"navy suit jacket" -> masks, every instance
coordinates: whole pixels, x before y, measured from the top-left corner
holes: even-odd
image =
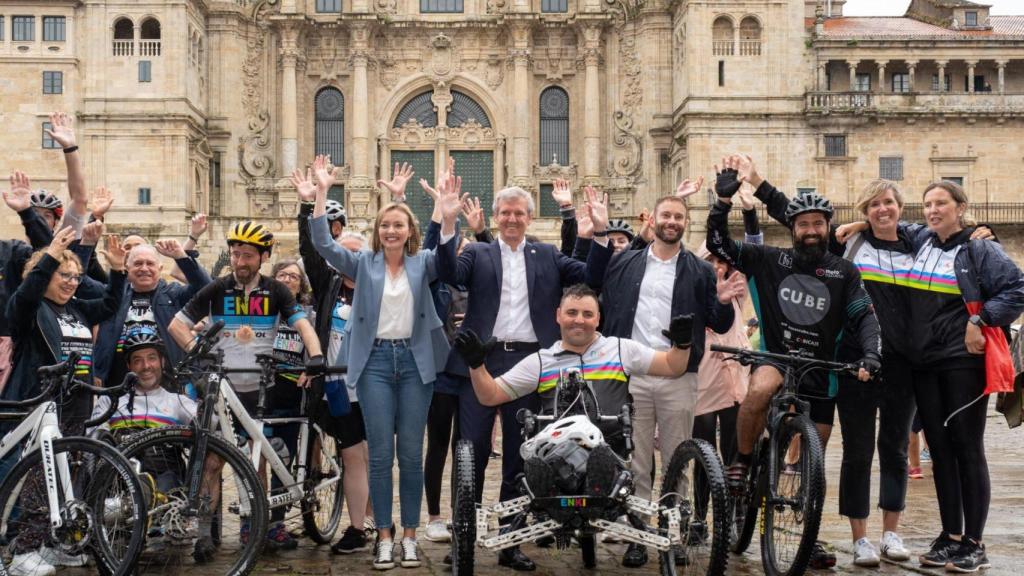
[[[596,286],[601,284],[612,253],[611,248],[594,242],[586,263],[571,259],[550,244],[525,242],[524,253],[530,313],[533,328],[541,347],[549,347],[562,337],[554,315],[561,299],[563,288],[580,283]],[[501,297],[502,269],[500,246],[498,242],[469,244],[460,255],[456,257],[457,242],[450,240],[439,247],[437,258],[439,278],[448,284],[467,287],[468,295],[468,308],[462,325],[463,329],[471,329],[485,342],[492,337]],[[468,376],[468,368],[455,350],[450,353],[445,369],[449,373]]]

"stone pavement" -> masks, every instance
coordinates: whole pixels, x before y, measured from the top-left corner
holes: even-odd
[[[993,483],[992,504],[986,534],[989,556],[994,568],[986,573],[990,576],[1018,574],[1024,569],[1024,429],[1009,430],[1001,416],[991,412],[985,438]],[[822,539],[833,544],[837,550],[838,564],[834,570],[823,573],[942,574],[943,570],[931,571],[919,569],[916,560],[901,565],[885,564],[877,571],[853,567],[848,524],[837,512],[838,479],[841,455],[841,433],[837,426],[827,458],[828,496],[821,534]],[[373,573],[369,551],[346,557],[332,556],[327,547],[316,547],[303,539],[299,550],[265,556],[254,574],[348,575]],[[527,546],[523,548],[538,564],[537,576],[587,573],[648,575],[659,573],[656,557],[642,570],[625,570],[619,563],[625,545],[600,544],[598,548],[598,568],[591,571],[583,568],[578,547],[560,551]],[[925,464],[926,479],[911,481],[901,534],[916,557],[939,532],[938,512],[929,467]],[[424,564],[420,569],[394,569],[395,575],[450,574],[442,562],[448,546],[426,541],[421,534],[420,539]],[[762,574],[756,542],[744,556],[730,556],[729,574]],[[495,554],[477,551],[476,574],[509,576],[512,572],[497,566]],[[485,502],[496,502],[500,461],[492,461],[487,471],[488,485]],[[881,534],[880,514],[872,514],[868,536],[877,541]],[[872,489],[873,498],[877,498],[877,459]],[[397,486],[394,516],[398,517]],[[343,526],[347,525],[347,508]],[[448,505],[444,498],[442,510]]]

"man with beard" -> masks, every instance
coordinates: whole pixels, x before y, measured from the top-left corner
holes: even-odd
[[[716,182],[717,201],[708,215],[707,246],[711,252],[731,263],[749,278],[762,329],[762,347],[772,353],[789,354],[799,351],[822,360],[835,361],[841,336],[857,339],[863,352],[857,379],[867,381],[880,366],[880,327],[856,265],[828,251],[829,224],[833,211],[828,200],[813,192],[802,192],[788,204],[785,217],[793,237],[793,247],[788,249],[735,242],[729,237],[728,218],[732,196],[740,187],[735,157],[725,158]],[[731,488],[742,490],[746,483],[755,442],[762,434],[770,401],[783,382],[783,375],[775,366],[761,365],[753,369],[748,393],[740,408],[737,425],[738,456],[726,472]],[[836,403],[830,398],[828,372],[816,371],[807,375],[801,382],[800,393],[808,397],[810,415],[825,445],[830,434]],[[827,568],[835,564],[835,557],[817,543],[811,558],[812,568]],[[771,187],[766,181],[758,188]]]
[[[647,499],[651,497],[655,425],[659,429],[663,475],[676,447],[691,436],[698,389],[696,374],[705,348],[704,339],[706,327],[724,335],[734,322],[733,298],[743,290],[743,282],[737,277],[729,279],[716,275],[712,265],[683,248],[682,241],[688,218],[688,209],[680,196],[665,196],[656,203],[654,213],[655,241],[644,250],[626,250],[615,255],[609,265],[602,289],[605,322],[603,333],[610,337],[629,338],[658,351],[668,350],[672,344],[664,334],[671,318],[681,315],[693,315],[693,345],[685,374],[679,377],[639,375],[631,379],[629,390],[635,410],[633,422],[635,450],[632,465],[638,497]],[[625,567],[640,567],[648,561],[646,547],[631,543],[622,559]],[[681,547],[676,552],[677,562],[685,562]]]

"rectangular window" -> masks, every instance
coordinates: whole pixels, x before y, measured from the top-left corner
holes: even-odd
[[[797,190],[797,194],[798,196],[802,194],[809,193],[814,193],[816,192],[816,188],[810,187],[798,187]]]
[[[879,157],[879,178],[895,181],[901,181],[903,178],[903,157]]]
[[[934,92],[938,92],[940,91],[938,74],[933,74],[932,79],[931,90]],[[951,89],[951,76],[948,74],[944,74],[944,91],[948,93]]]
[[[211,189],[217,189],[221,188],[221,164],[220,155],[215,153],[215,157],[210,160],[209,169],[209,183]]]
[[[824,135],[825,151],[825,157],[847,157],[846,135],[838,134],[840,135]]]
[[[463,4],[463,0],[420,0],[420,9],[421,13],[461,13],[464,11]]]
[[[138,81],[147,83],[152,81],[151,76],[151,61],[138,61]]]
[[[863,73],[865,74],[857,73],[855,79],[855,84],[852,91],[861,92],[871,92],[871,74]]]
[[[941,180],[949,181],[955,183],[963,188],[964,178],[961,176],[944,176]]]
[[[4,41],[5,27],[5,20],[4,16],[0,15],[0,41]]]
[[[965,11],[965,25],[971,27],[978,26],[978,11]]]
[[[568,0],[542,0],[542,12],[549,13],[563,13],[568,11]]]
[[[724,65],[725,63],[723,59],[718,62],[718,87],[724,87]]]
[[[320,13],[341,13],[341,0],[316,0],[316,11]]]
[[[66,19],[62,16],[45,16],[43,19],[43,40],[46,42],[65,42],[65,25]]]
[[[13,16],[12,21],[12,40],[16,42],[30,42],[34,41],[34,16]]]
[[[59,149],[60,145],[47,134],[47,130],[52,130],[52,124],[49,122],[42,122],[42,149]]]
[[[909,73],[896,73],[892,75],[892,93],[909,93],[911,90]]]
[[[151,188],[138,188],[138,205],[147,205],[151,204]]]
[[[63,91],[63,73],[58,71],[43,71],[43,94],[61,94]]]

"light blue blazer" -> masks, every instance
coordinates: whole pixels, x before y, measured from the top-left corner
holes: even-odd
[[[312,241],[318,253],[333,267],[356,282],[352,311],[345,327],[345,334],[336,364],[348,366],[347,381],[357,384],[370,355],[377,332],[386,272],[384,254],[365,251],[354,253],[338,245],[331,237],[326,216],[309,219]],[[435,382],[437,372],[443,369],[449,352],[449,345],[431,295],[429,284],[437,279],[434,250],[422,250],[413,256],[405,255],[404,265],[414,301],[413,309],[414,317],[410,347],[423,384]]]

